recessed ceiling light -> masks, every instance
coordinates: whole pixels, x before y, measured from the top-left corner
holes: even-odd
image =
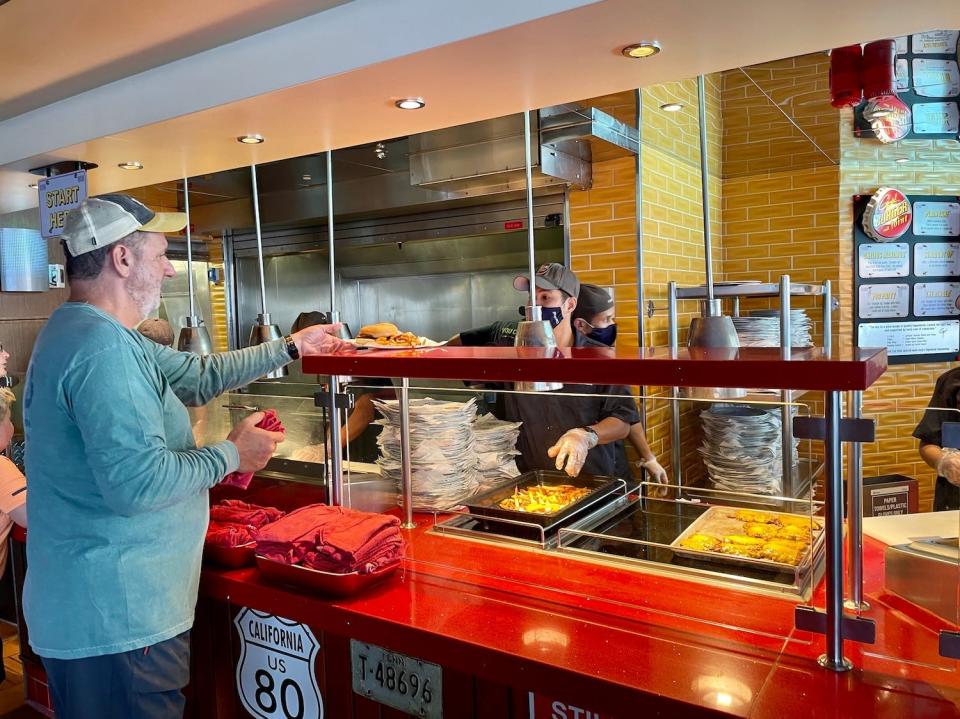
[[[422,98],[406,98],[395,101],[394,103],[397,108],[405,110],[414,110],[423,108],[426,103]]]
[[[684,105],[680,103],[667,103],[660,105],[660,109],[666,112],[677,112],[683,109]]]
[[[238,142],[245,144],[259,144],[264,142],[264,137],[258,134],[246,134],[248,135],[243,135],[236,138]]]
[[[650,57],[659,53],[662,49],[659,43],[655,41],[647,41],[629,45],[621,49],[621,54],[627,57],[636,59]]]
[[[302,182],[308,182],[312,181],[312,175],[308,174],[303,174],[301,178]]]
[[[139,170],[143,169],[143,164],[138,161],[127,161],[127,162],[118,163],[118,167],[125,170]]]
[[[895,163],[900,164],[906,163],[909,162],[909,158],[905,157],[900,157],[895,159]]]
[[[31,189],[38,189],[38,184],[36,183],[32,183],[27,186]]]

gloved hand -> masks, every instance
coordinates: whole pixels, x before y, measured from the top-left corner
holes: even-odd
[[[555,466],[557,470],[564,470],[568,476],[575,477],[579,475],[585,461],[588,451],[597,445],[598,439],[597,435],[582,428],[573,428],[564,433],[554,446],[548,449],[548,456],[556,459]]]
[[[952,448],[944,448],[937,466],[937,472],[939,476],[943,476],[951,483],[960,487],[960,450]]]
[[[652,481],[662,484],[669,484],[669,479],[667,473],[663,467],[659,463],[656,458],[652,458],[649,460],[639,462],[639,465],[645,469],[649,475]]]

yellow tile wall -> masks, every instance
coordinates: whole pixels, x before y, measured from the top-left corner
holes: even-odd
[[[908,194],[941,194],[960,195],[960,147],[956,142],[945,140],[908,140],[886,146],[874,140],[859,140],[852,135],[853,116],[851,111],[843,111],[840,125],[841,166],[840,170],[839,255],[841,308],[839,321],[841,346],[850,347],[853,343],[853,208],[851,199],[854,194],[870,194],[880,186],[894,186]],[[864,476],[897,473],[920,479],[920,511],[931,509],[935,473],[919,459],[918,442],[910,436],[930,399],[936,378],[955,364],[951,363],[924,363],[918,364],[892,365],[885,375],[864,395],[864,415],[877,419],[877,441],[864,449]],[[896,158],[908,158],[905,164],[894,163]]]
[[[705,280],[696,81],[688,80],[642,89],[643,121],[641,133],[644,299],[654,301],[658,314],[646,320],[643,346],[667,345],[666,289],[668,280],[676,280],[681,286],[702,284]],[[594,163],[594,182],[591,190],[570,193],[571,265],[582,281],[613,287],[617,306],[620,346],[636,346],[642,342],[638,334],[635,168],[633,157]],[[723,243],[721,219],[720,142],[722,128],[720,110],[720,75],[707,78],[708,146],[715,278],[719,280]],[[670,470],[669,403],[654,398],[647,404],[647,435],[654,452]],[[635,122],[633,92],[588,100],[626,122]],[[684,428],[684,452],[694,452],[698,441],[691,407],[686,407],[681,419]],[[682,307],[681,327],[685,329],[698,309],[695,304]],[[666,113],[658,108],[666,102],[681,102],[685,108],[679,113]],[[646,387],[647,395],[660,398],[668,392],[664,387]]]

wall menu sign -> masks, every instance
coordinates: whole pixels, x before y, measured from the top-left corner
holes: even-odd
[[[918,283],[914,285],[914,315],[918,317],[935,317],[949,315],[960,315],[960,308],[956,305],[960,295],[960,283],[954,282],[935,282],[933,283]]]
[[[76,207],[87,198],[87,179],[85,170],[79,170],[74,172],[57,175],[53,177],[41,179],[38,184],[41,232],[44,238],[51,238],[58,237],[63,231],[64,220],[69,211]]]
[[[240,635],[241,650],[236,672],[236,684],[241,703],[249,714],[260,719],[323,719],[324,709],[315,671],[315,660],[321,648],[310,629],[306,625],[248,608],[242,608],[235,618],[234,623]]]
[[[854,335],[858,347],[887,347],[890,364],[956,360],[960,348],[960,196],[905,195],[894,188],[881,188],[872,195],[855,195],[853,233],[856,262],[854,270]],[[904,223],[902,207],[912,207],[908,222]],[[888,241],[876,239],[896,232],[898,236]]]
[[[901,318],[909,316],[910,308],[910,286],[906,284],[864,284],[859,287],[859,317],[863,319],[884,318]]]
[[[914,206],[914,224],[913,231],[916,236],[937,236],[956,237],[960,236],[960,203],[950,202],[917,202]]]
[[[941,242],[937,243],[917,242],[914,246],[914,274],[918,277],[960,277],[960,243],[952,242]]]
[[[910,247],[908,243],[866,243],[858,246],[858,273],[861,278],[881,278],[904,277],[910,275]]]
[[[934,30],[896,38],[896,54],[895,63],[897,96],[904,106],[888,107],[883,104],[868,107],[868,97],[854,109],[854,135],[868,139],[877,137],[871,118],[882,133],[888,132],[890,123],[900,132],[891,139],[957,139],[960,132],[960,67],[958,63],[958,30]],[[878,107],[883,111],[883,117],[875,113]]]
[[[909,356],[936,355],[948,354],[955,357],[960,350],[960,320],[947,320],[943,321],[921,321],[870,323],[859,323],[858,328],[858,347],[886,347],[890,358]]]

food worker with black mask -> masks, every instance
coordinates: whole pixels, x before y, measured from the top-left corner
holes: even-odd
[[[913,433],[914,437],[920,440],[919,454],[926,464],[937,471],[933,511],[960,510],[960,449],[943,446],[942,425],[946,422],[960,422],[960,391],[960,366],[946,372],[938,378],[928,408]]]
[[[603,345],[610,347],[614,345],[617,335],[614,300],[606,290],[596,285],[583,283],[578,296],[577,305],[572,315],[573,328],[577,333]],[[631,424],[628,440],[642,459],[638,464],[646,470],[652,480],[660,484],[667,484],[669,480],[667,474],[650,449],[641,421]],[[623,442],[617,442],[617,476],[624,476],[624,472],[629,473],[628,462]]]
[[[531,394],[505,393],[499,412],[504,420],[522,422],[518,444],[521,454],[517,463],[522,471],[541,469],[560,469],[574,478],[582,471],[590,475],[630,477],[627,466],[618,467],[616,443],[629,435],[630,426],[640,421],[636,403],[627,386],[566,384],[560,391]],[[558,347],[607,347],[575,330],[572,320],[580,290],[580,282],[572,271],[558,263],[541,265],[534,278],[537,304],[541,307],[542,318],[551,323]],[[517,322],[496,322],[489,325],[462,332],[450,342],[467,346],[514,346]],[[529,294],[530,277],[520,274],[514,281],[514,289]]]

